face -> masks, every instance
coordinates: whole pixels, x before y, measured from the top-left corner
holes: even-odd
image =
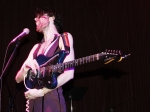
[[[40,32],[44,32],[43,31],[49,24],[49,16],[46,14],[43,15],[39,17],[37,17],[35,18],[36,26],[36,31]]]

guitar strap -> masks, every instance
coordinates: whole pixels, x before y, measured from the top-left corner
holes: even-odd
[[[63,40],[64,46],[65,49],[68,54],[70,53],[70,46],[68,37],[68,33],[67,32],[63,32],[65,33],[61,34]]]

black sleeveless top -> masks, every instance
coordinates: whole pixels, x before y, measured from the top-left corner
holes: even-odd
[[[30,100],[29,107],[30,112],[66,112],[66,105],[63,95],[63,91],[61,87],[58,88],[44,95],[44,97],[39,97],[33,100]],[[59,36],[55,36],[55,38],[54,39],[46,50],[44,54],[44,55],[49,57],[53,55],[55,53],[59,51],[60,51],[59,44]],[[41,45],[41,43],[39,43],[39,44],[33,55],[34,58],[36,58]]]

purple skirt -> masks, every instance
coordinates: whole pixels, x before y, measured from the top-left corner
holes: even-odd
[[[62,88],[57,88],[59,89],[53,90],[53,91],[48,93],[43,96],[45,97],[40,97],[33,100],[30,100],[29,103],[29,112],[66,112],[66,105],[62,92]]]

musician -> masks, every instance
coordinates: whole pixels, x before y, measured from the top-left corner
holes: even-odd
[[[51,10],[47,9],[38,9],[36,15],[35,19],[36,27],[36,31],[42,33],[43,35],[43,39],[41,43],[38,43],[34,45],[29,54],[27,58],[18,72],[15,78],[16,82],[19,83],[22,81],[24,81],[24,77],[26,77],[29,70],[31,70],[31,68],[35,75],[36,73],[37,75],[37,70],[40,70],[40,66],[36,60],[36,57],[40,55],[41,54],[47,56],[51,56],[55,53],[62,50],[65,50],[64,43],[61,35],[59,32],[62,24],[59,16]],[[57,78],[58,84],[56,88],[52,89],[46,88],[48,87],[43,87],[40,89],[32,88],[34,89],[29,89],[24,93],[27,100],[29,100],[29,108],[30,112],[66,112],[66,106],[64,98],[62,92],[63,92],[61,86],[63,85],[74,77],[74,68],[68,68],[70,69],[65,69]],[[69,41],[70,53],[67,54],[63,62],[67,62],[71,60],[74,60],[73,38],[71,34],[67,32],[66,34],[67,36]]]

